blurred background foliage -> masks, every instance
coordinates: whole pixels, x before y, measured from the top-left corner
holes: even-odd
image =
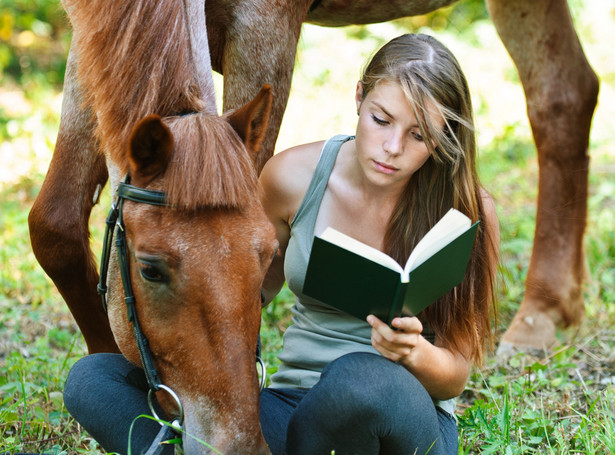
[[[15,84],[22,86],[25,90],[40,85],[50,85],[59,89],[62,84],[71,33],[69,22],[59,0],[10,0],[0,5],[0,68],[2,72],[0,84],[5,86]],[[489,18],[484,2],[480,0],[467,0],[453,6],[441,9],[428,15],[402,19],[395,21],[399,26],[412,30],[428,27],[436,31],[452,27],[465,30],[468,24]],[[368,27],[348,28],[348,37],[361,38],[369,34]]]
[[[69,24],[65,14],[58,0],[13,0],[0,5],[0,68],[2,72],[2,78],[0,82],[3,86],[17,84],[25,89],[46,86],[61,87],[65,68],[67,52],[71,34]]]

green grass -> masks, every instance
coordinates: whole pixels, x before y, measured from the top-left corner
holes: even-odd
[[[506,362],[490,354],[481,370],[475,369],[459,402],[460,453],[537,454],[602,454],[615,452],[615,246],[615,192],[612,123],[615,100],[615,69],[610,59],[610,32],[615,29],[612,13],[609,27],[593,27],[597,0],[587,2],[585,7],[574,1],[576,19],[584,46],[603,82],[592,132],[589,213],[585,242],[589,278],[585,288],[586,320],[576,329],[558,333],[560,345],[550,357],[539,359],[520,355]],[[27,213],[41,185],[51,155],[58,121],[60,96],[56,89],[33,76],[19,86],[4,81],[0,101],[0,368],[0,452],[104,453],[68,414],[62,404],[63,383],[72,364],[85,353],[85,345],[63,301],[34,258],[29,243]],[[523,287],[533,239],[537,177],[537,164],[525,114],[521,90],[509,60],[488,22],[481,22],[459,39],[453,29],[434,32],[455,51],[467,73],[475,99],[479,137],[481,179],[497,201],[502,234],[499,296],[500,322],[495,332],[498,337],[510,321],[523,296]],[[278,148],[353,130],[355,119],[353,103],[354,84],[362,64],[376,45],[401,32],[397,26],[386,24],[371,27],[342,30],[306,28],[301,43],[291,97],[278,142]],[[289,322],[292,296],[286,288],[263,312],[262,342],[269,375],[276,370],[283,329]],[[92,225],[95,251],[98,255],[107,203],[95,209]],[[323,111],[323,99],[336,106],[335,112]],[[2,103],[9,91],[17,101]],[[610,16],[600,16],[600,25]]]

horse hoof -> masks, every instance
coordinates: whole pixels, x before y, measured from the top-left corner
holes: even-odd
[[[497,358],[507,361],[511,358],[518,354],[522,354],[528,356],[538,358],[544,358],[549,354],[550,350],[540,349],[535,347],[522,345],[517,345],[507,342],[502,341],[498,346],[496,353]]]
[[[538,357],[543,357],[549,353],[556,344],[556,326],[552,319],[545,313],[539,312],[528,314],[524,314],[520,311],[515,317],[500,341],[496,354],[499,357],[509,358],[518,353],[522,353]]]

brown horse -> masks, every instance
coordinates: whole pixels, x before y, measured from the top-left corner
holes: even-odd
[[[598,80],[586,59],[576,33],[566,0],[486,0],[489,12],[499,34],[515,63],[526,95],[527,109],[539,157],[539,190],[535,239],[527,277],[525,297],[518,312],[500,343],[501,351],[512,347],[546,349],[554,344],[556,326],[578,325],[584,314],[582,287],[584,268],[583,238],[586,221],[589,158],[588,153],[589,132],[598,92]],[[272,83],[275,96],[273,112],[264,146],[272,153],[289,92],[297,42],[303,21],[325,26],[375,23],[402,17],[423,14],[453,3],[457,0],[404,0],[400,1],[348,0],[301,0],[276,2],[268,7],[255,0],[207,0],[206,17],[213,68],[224,75],[224,109],[233,109],[247,101],[264,82]]]
[[[584,272],[583,236],[586,222],[588,171],[588,145],[590,125],[597,99],[598,81],[583,53],[565,0],[485,0],[500,36],[517,66],[526,95],[528,112],[539,156],[539,191],[535,240],[527,278],[525,296],[520,309],[502,340],[501,346],[544,348],[554,344],[556,326],[578,324],[584,315],[582,284]],[[332,26],[371,23],[425,13],[450,4],[456,0],[412,0],[381,2],[370,0],[300,0],[263,3],[256,0],[208,0],[205,6],[209,48],[214,69],[224,74],[224,110],[238,109],[254,97],[264,83],[271,83],[275,96],[271,119],[257,161],[257,171],[272,154],[289,92],[297,44],[303,22]],[[92,152],[97,146],[93,132],[97,122],[89,110],[82,106],[75,70],[77,58],[73,47],[69,56],[61,126],[49,174],[31,215],[31,230],[34,251],[45,269],[55,281],[73,313],[91,352],[115,350],[115,344],[93,287],[96,277],[88,247],[88,220],[98,187],[106,182],[107,170],[103,156]],[[202,35],[200,40],[193,40],[193,46],[207,48],[207,39]],[[208,81],[207,70],[196,68],[200,81]]]
[[[87,223],[97,187],[105,184],[109,172],[113,189],[122,177],[130,176],[133,192],[140,194],[164,194],[164,206],[124,200],[121,212],[127,247],[128,276],[134,293],[137,319],[147,338],[160,381],[176,393],[184,409],[184,431],[227,453],[268,453],[258,419],[258,379],[255,367],[255,353],[260,325],[262,280],[277,246],[274,231],[261,206],[256,166],[271,107],[271,89],[265,88],[247,105],[221,118],[216,112],[207,44],[203,2],[139,0],[114,1],[111,8],[105,0],[66,0],[64,4],[74,29],[73,49],[80,58],[69,74],[60,135],[48,175],[29,217],[33,248],[41,264],[55,282],[83,330],[90,352],[118,349],[136,365],[141,361],[127,313],[116,253],[111,255],[108,272],[108,311],[113,338],[99,299],[95,297],[97,275],[87,241]],[[205,453],[206,447],[186,436],[183,445],[187,453]],[[160,400],[170,416],[176,411],[174,401],[162,391]]]

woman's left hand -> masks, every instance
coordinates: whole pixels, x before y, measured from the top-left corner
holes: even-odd
[[[375,316],[371,315],[367,317],[367,322],[372,326],[371,337],[371,341],[374,348],[386,358],[394,362],[399,363],[409,368],[412,363],[412,359],[414,351],[423,339],[421,335],[423,328],[422,324],[417,317],[400,317],[393,319],[392,324],[393,328],[390,327]]]

